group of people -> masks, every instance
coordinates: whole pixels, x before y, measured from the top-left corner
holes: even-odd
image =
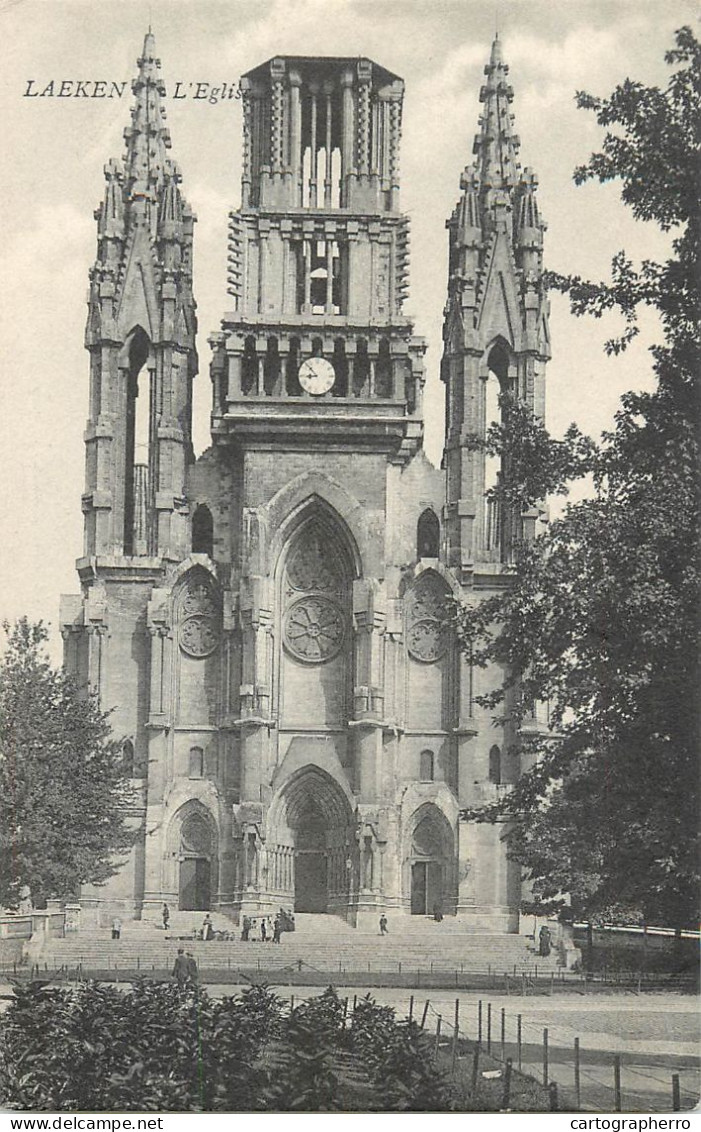
[[[189,987],[191,988],[196,986],[198,981],[198,969],[197,962],[193,954],[189,950],[186,954],[183,948],[179,948],[175,961],[172,974],[175,979],[180,990],[184,990]]]
[[[280,943],[283,931],[294,931],[294,917],[281,907],[273,919],[269,916],[255,917],[243,916],[241,923],[241,941],[246,942],[254,941]]]

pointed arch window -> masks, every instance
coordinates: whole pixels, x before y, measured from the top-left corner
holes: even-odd
[[[135,753],[134,744],[131,739],[127,739],[123,742],[121,751],[122,759],[122,768],[125,774],[130,777],[135,777]]]
[[[420,754],[420,781],[425,782],[430,782],[434,781],[434,753],[430,750],[423,750]]]
[[[150,339],[141,326],[136,326],[130,333],[124,346],[122,367],[126,382],[124,501],[123,547],[125,556],[148,554],[147,506],[150,489],[149,470],[152,431],[152,401],[150,383],[143,382],[140,390],[139,376],[148,360],[151,348]]]
[[[489,756],[489,765],[488,772],[489,780],[492,784],[501,785],[501,754],[500,749],[496,744],[490,749]]]
[[[521,516],[511,509],[505,507],[499,498],[485,498],[485,525],[484,544],[486,550],[497,552],[500,561],[507,562],[512,559],[515,545],[521,538]],[[493,425],[503,424],[503,411],[500,397],[512,391],[512,383],[509,374],[509,355],[505,344],[497,342],[490,351],[487,362],[489,372],[486,383],[485,396],[485,432]],[[498,487],[507,472],[504,456],[485,456],[485,493]]]
[[[196,508],[193,518],[192,527],[192,552],[206,554],[211,558],[213,554],[213,519],[209,509],[206,505],[202,504]]]
[[[440,534],[440,523],[435,513],[431,508],[427,508],[419,518],[417,526],[417,559],[430,558],[435,559],[439,557]]]
[[[188,776],[192,779],[201,779],[204,775],[204,753],[201,747],[196,746],[189,749],[189,767]]]

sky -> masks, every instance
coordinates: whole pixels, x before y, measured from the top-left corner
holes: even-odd
[[[0,109],[3,125],[0,173],[0,391],[0,450],[3,454],[0,619],[25,615],[52,623],[54,656],[61,656],[57,627],[59,594],[79,591],[74,561],[82,551],[83,434],[88,404],[88,355],[83,346],[88,276],[97,248],[94,211],[103,196],[103,165],[123,154],[122,134],[132,102],[129,84],[122,99],[26,97],[54,80],[123,82],[132,78],[150,20],[162,65],[173,157],[182,168],[184,193],[196,212],[194,286],[198,307],[200,372],[195,384],[194,442],[198,454],[208,445],[210,395],[208,338],[230,305],[226,291],[227,214],[240,202],[241,102],[171,99],[176,82],[235,87],[241,74],[276,54],[368,56],[404,78],[406,85],[401,156],[402,208],[411,216],[411,290],[405,309],[428,342],[425,406],[427,455],[440,462],[443,425],[443,390],[438,378],[447,272],[447,235],[444,225],[458,197],[460,172],[471,160],[479,110],[479,90],[496,27],[510,68],[521,163],[538,173],[541,212],[548,224],[544,256],[549,269],[607,279],[611,257],[621,247],[636,259],[664,257],[668,240],[652,225],[636,222],[620,201],[617,185],[574,187],[571,171],[599,147],[603,133],[591,113],[575,109],[575,90],[605,95],[627,77],[664,86],[669,72],[663,58],[677,27],[696,20],[693,0],[298,0],[6,0],[0,2]],[[651,387],[650,344],[660,337],[653,316],[644,318],[642,335],[622,358],[606,358],[602,343],[620,327],[616,319],[575,319],[561,296],[552,296],[552,358],[547,371],[547,426],[559,436],[573,419],[593,436],[610,427],[623,391]]]

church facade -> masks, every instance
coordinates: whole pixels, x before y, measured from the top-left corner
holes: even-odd
[[[476,930],[518,931],[519,868],[506,857],[503,826],[465,822],[461,810],[496,798],[522,772],[509,735],[477,701],[500,677],[469,664],[444,620],[451,598],[474,604],[507,583],[513,545],[533,532],[542,514],[504,515],[484,498],[500,471],[470,440],[498,416],[498,392],[513,391],[539,416],[544,412],[544,370],[549,348],[536,178],[519,164],[507,72],[497,39],[486,69],[474,162],[462,174],[459,201],[449,220],[449,271],[442,368],[447,403],[443,468],[435,469],[422,452],[423,342],[402,312],[408,284],[408,220],[400,208],[399,162],[403,81],[370,59],[277,57],[241,78],[244,131],[242,197],[229,225],[229,308],[211,339],[212,445],[196,460],[191,441],[192,384],[198,369],[192,271],[193,224],[163,120],[163,82],[151,32],[139,61],[124,161],[107,164],[104,200],[97,211],[98,251],[91,273],[86,343],[90,358],[90,407],[86,433],[85,546],[77,565],[82,594],[61,599],[66,664],[108,709],[135,787],[132,821],[140,833],[130,856],[107,885],[82,891],[84,915],[150,917],[162,904],[241,915],[287,909],[336,914],[357,925],[379,916],[456,915]]]

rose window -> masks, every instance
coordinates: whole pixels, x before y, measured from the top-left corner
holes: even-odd
[[[310,596],[299,599],[288,610],[285,621],[285,644],[289,651],[299,659],[309,662],[318,662],[325,661],[336,655],[342,646],[345,635],[344,617],[336,603],[322,596]]]

